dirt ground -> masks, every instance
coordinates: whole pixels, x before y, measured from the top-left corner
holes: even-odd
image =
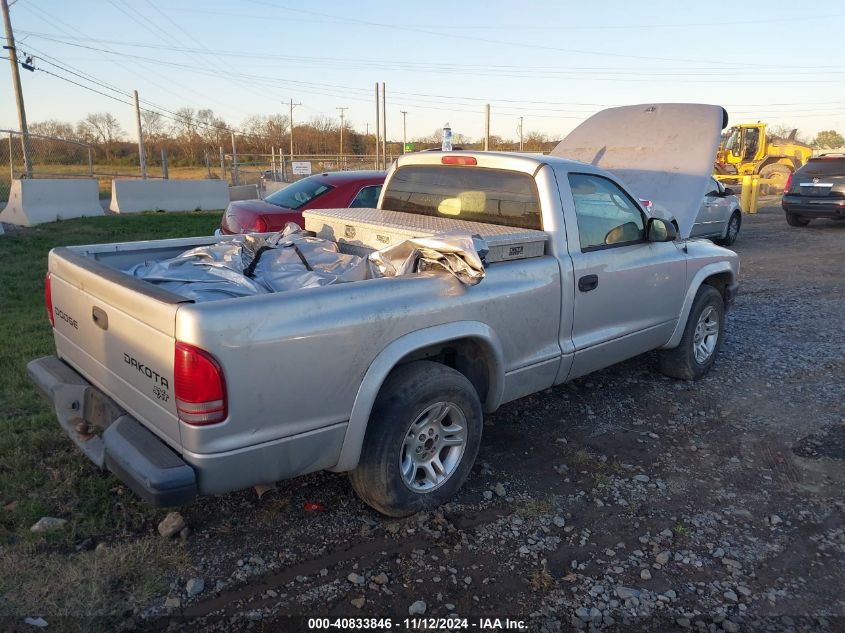
[[[144,630],[309,631],[308,617],[392,618],[392,630],[505,630],[480,618],[521,620],[525,630],[845,631],[845,408],[842,381],[845,370],[845,222],[816,221],[801,229],[787,227],[779,207],[768,207],[746,218],[735,249],[742,257],[741,294],[727,321],[726,340],[714,370],[700,383],[683,383],[659,375],[653,353],[505,406],[487,418],[478,462],[460,496],[439,511],[392,521],[357,501],[344,474],[321,473],[282,483],[259,499],[253,490],[202,500],[182,511],[191,530],[186,543],[193,568],[145,610],[127,615],[126,626]],[[410,611],[426,618],[459,618],[452,622],[406,622]],[[186,583],[202,579],[202,591],[189,597]],[[306,512],[306,502],[322,503],[323,511]]]

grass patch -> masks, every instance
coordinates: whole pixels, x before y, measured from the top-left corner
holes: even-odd
[[[0,330],[5,338],[0,349],[0,471],[0,616],[32,616],[25,595],[41,595],[40,585],[54,586],[51,568],[60,569],[63,576],[73,575],[75,567],[89,571],[94,564],[84,555],[67,557],[63,552],[75,552],[73,545],[88,537],[101,540],[129,539],[117,545],[120,551],[132,548],[151,532],[164,513],[139,502],[116,478],[98,471],[63,434],[50,407],[41,399],[26,375],[26,363],[33,358],[53,353],[53,338],[44,307],[43,290],[47,253],[55,246],[210,235],[219,223],[220,212],[171,214],[145,214],[76,219],[11,231],[0,239]],[[140,595],[137,588],[148,583],[149,574],[112,574],[111,594]],[[45,536],[30,534],[29,527],[45,514],[69,520],[63,531]],[[80,603],[78,616],[96,612],[98,596],[88,597],[91,610]],[[154,575],[161,571],[153,557],[157,550],[146,545],[150,557],[147,561]],[[27,574],[26,565],[40,573]]]
[[[525,519],[532,518],[549,514],[553,511],[554,507],[551,501],[547,499],[530,499],[518,508],[516,512],[517,515]]]
[[[153,536],[140,539],[96,552],[91,551],[68,555],[55,552],[44,552],[34,545],[6,549],[0,552],[0,567],[4,572],[0,578],[0,610],[5,614],[14,614],[20,617],[43,617],[48,623],[50,630],[110,630],[134,608],[144,607],[151,598],[167,590],[166,573],[187,568],[187,556],[182,541],[167,541]]]
[[[541,568],[532,571],[529,576],[529,584],[534,590],[541,591],[548,591],[554,584],[554,580],[547,568],[546,561],[544,560]]]
[[[688,538],[691,533],[690,529],[678,522],[672,529],[673,533],[677,536],[683,538]]]

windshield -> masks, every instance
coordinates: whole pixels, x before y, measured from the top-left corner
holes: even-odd
[[[319,177],[315,178],[306,178],[292,184],[266,197],[265,201],[275,205],[292,209],[298,209],[309,202],[333,189],[332,186],[320,181]]]
[[[515,227],[542,230],[537,190],[532,177],[521,173],[465,166],[418,165],[399,168],[389,180],[383,199],[382,208],[389,210]]]

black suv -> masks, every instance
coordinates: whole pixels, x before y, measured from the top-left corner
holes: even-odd
[[[788,178],[781,203],[788,225],[796,227],[802,227],[807,225],[811,219],[826,218],[845,220],[845,153],[825,154],[812,158]]]

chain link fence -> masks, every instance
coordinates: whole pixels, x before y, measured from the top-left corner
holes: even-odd
[[[227,153],[222,155],[221,169],[224,178],[234,185],[241,184],[256,184],[262,187],[264,182],[292,182],[307,176],[326,172],[377,169],[375,155],[306,155],[290,157],[283,154],[253,154],[235,155]],[[388,166],[399,156],[388,155],[386,162]]]
[[[111,195],[111,180],[115,178],[142,178],[138,146],[120,140],[109,147],[35,134],[24,135],[13,130],[0,130],[0,204],[8,200],[12,180],[24,178],[94,178],[98,180],[101,199]],[[310,154],[291,157],[280,150],[267,153],[228,153],[220,146],[217,151],[195,147],[188,156],[185,152],[174,152],[176,156],[168,156],[168,149],[150,142],[146,148],[146,178],[199,179],[222,179],[233,185],[256,184],[263,194],[266,182],[293,182],[309,175],[333,171],[377,169],[376,157],[371,155]],[[398,155],[388,155],[385,163],[389,166]]]
[[[0,201],[7,201],[12,180],[23,178],[47,178],[94,177],[93,161],[93,148],[86,143],[29,133],[26,138],[19,132],[8,130],[0,130],[0,141],[5,147],[0,146]]]

